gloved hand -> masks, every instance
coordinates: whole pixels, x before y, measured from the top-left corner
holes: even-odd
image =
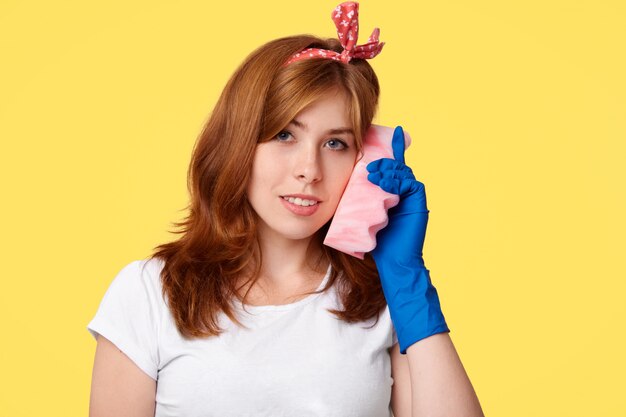
[[[388,225],[376,234],[377,244],[371,254],[377,266],[384,294],[388,304],[392,321],[398,337],[400,352],[404,355],[409,346],[420,340],[437,333],[450,332],[442,312],[437,292],[430,279],[429,272],[425,267],[422,254],[429,212],[427,208],[424,184],[416,180],[410,167],[406,165],[404,160],[405,142],[403,128],[399,125],[394,131],[392,142],[394,159],[382,158],[367,164],[368,180],[386,191],[400,196],[400,203],[388,211]]]

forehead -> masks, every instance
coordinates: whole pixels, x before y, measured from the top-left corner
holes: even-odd
[[[344,92],[331,91],[322,95],[304,108],[294,117],[295,123],[299,127],[308,128],[307,120],[315,121],[316,124],[322,124],[326,126],[331,125],[337,125],[332,127],[352,128],[352,121],[350,117],[350,112],[349,99]]]

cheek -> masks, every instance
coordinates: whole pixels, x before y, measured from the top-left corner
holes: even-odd
[[[344,186],[348,182],[351,176],[358,161],[362,155],[357,154],[355,153],[350,157],[346,163],[342,167],[342,174],[341,178],[345,179],[344,180]]]
[[[336,188],[338,193],[342,193],[344,190],[352,174],[354,168],[355,162],[350,160],[345,163],[340,165],[336,167],[337,169],[333,177]]]
[[[267,183],[268,183],[267,172],[262,166],[257,164],[257,161],[254,162],[250,172],[250,175],[246,189],[246,196],[251,205],[256,209],[262,200],[260,200],[260,196],[265,195],[264,188]]]
[[[348,183],[353,171],[353,169],[352,165],[346,169],[342,174],[342,181],[343,187],[344,189],[347,184]]]
[[[271,154],[270,149],[260,144],[257,148],[251,169],[250,176],[250,184],[253,184],[257,186],[266,184],[269,180],[277,174],[275,172],[280,165],[276,164],[276,157]]]

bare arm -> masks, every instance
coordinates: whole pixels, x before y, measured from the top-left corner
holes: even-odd
[[[156,381],[146,374],[108,339],[98,335],[92,379],[89,413],[89,417],[153,417],[155,413]]]
[[[397,343],[389,349],[391,362],[391,374],[393,381],[391,396],[391,406],[394,417],[411,417],[411,387],[410,372],[407,355],[400,354],[399,344]]]
[[[484,417],[479,401],[448,333],[438,333],[417,342],[408,347],[406,353],[410,371],[412,398],[412,417]]]

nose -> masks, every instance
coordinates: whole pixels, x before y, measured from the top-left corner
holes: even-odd
[[[308,183],[314,183],[319,182],[322,178],[322,171],[320,155],[318,155],[318,150],[313,147],[303,146],[299,151],[294,163],[294,174],[298,180]]]

